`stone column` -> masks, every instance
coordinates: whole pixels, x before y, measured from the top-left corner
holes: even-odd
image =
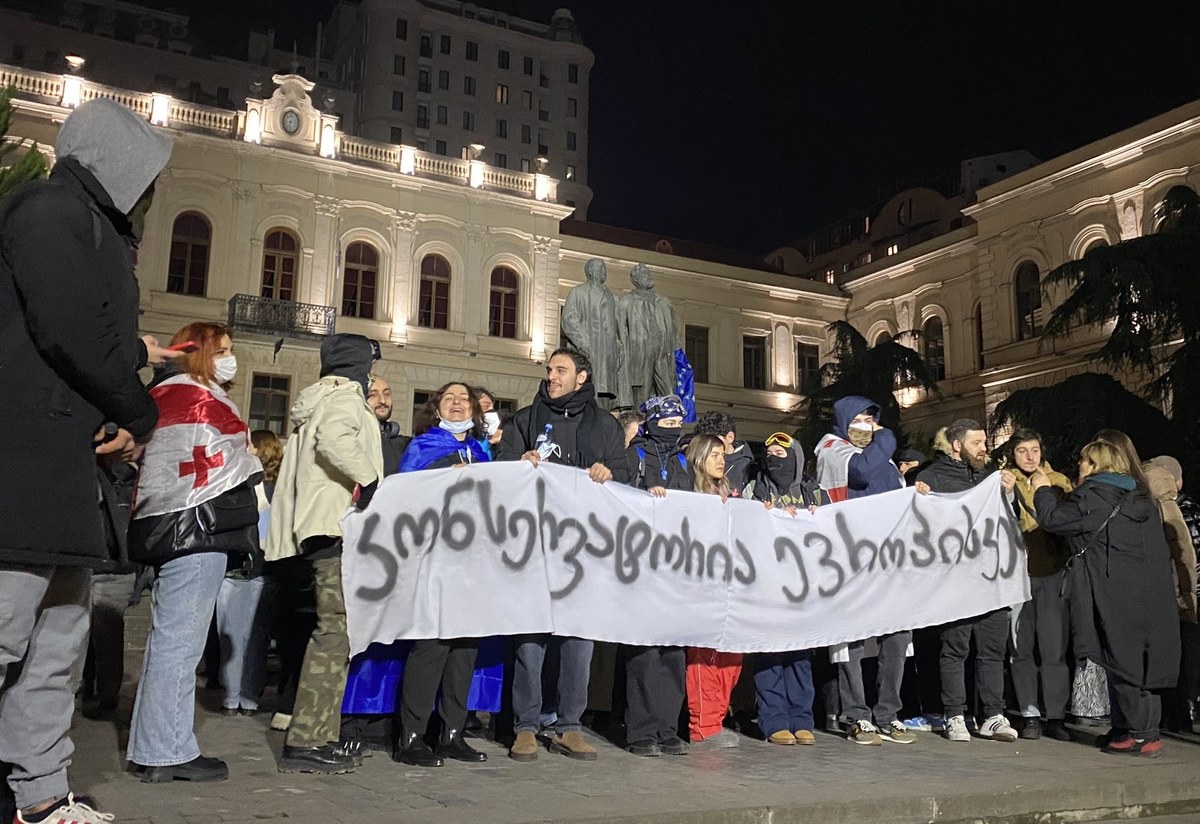
[[[561,241],[547,237],[535,236],[530,243],[532,262],[532,276],[529,286],[531,290],[529,332],[531,341],[530,359],[542,363],[557,346],[560,335],[559,326],[560,322],[558,296],[559,264],[559,253]]]
[[[336,305],[340,310],[340,301],[334,300],[339,277],[338,266],[340,241],[337,235],[341,204],[336,198],[318,195],[315,199],[315,229],[311,248],[303,250],[304,262],[303,268],[309,270],[305,278],[309,285],[307,302],[319,305]]]
[[[397,210],[392,214],[391,231],[391,239],[392,251],[389,277],[392,285],[392,309],[391,313],[392,325],[390,340],[399,345],[404,345],[407,341],[407,329],[410,311],[413,304],[413,281],[417,263],[413,259],[415,244],[415,230],[418,220],[418,214]]]
[[[488,230],[483,224],[469,223],[465,226],[467,241],[464,263],[465,272],[455,274],[451,284],[450,329],[465,332],[464,345],[474,350],[480,336],[486,336],[489,287],[488,273],[483,273],[484,240]]]

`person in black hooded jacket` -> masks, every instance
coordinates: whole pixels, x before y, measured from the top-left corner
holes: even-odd
[[[518,411],[504,430],[500,442],[495,446],[494,460],[527,460],[536,467],[543,460],[584,469],[593,482],[629,483],[633,478],[621,428],[614,417],[597,405],[591,377],[591,364],[583,353],[566,348],[554,351],[547,363],[547,378],[541,384],[533,404]],[[586,708],[593,641],[567,637],[553,639],[560,646],[559,697],[557,733],[550,742],[551,750],[579,760],[596,760],[598,751],[583,739],[581,717]],[[526,762],[536,760],[538,748],[536,738],[542,701],[542,666],[551,638],[545,634],[517,638],[513,690],[516,739],[509,755],[513,760]]]
[[[638,756],[685,755],[690,747],[678,735],[679,714],[685,699],[686,652],[681,646],[644,646],[624,645],[623,650],[626,663],[626,726],[627,750]],[[679,396],[652,396],[638,410],[646,417],[640,435],[634,438],[630,448],[639,467],[636,485],[660,498],[669,490],[693,490],[693,481],[679,444],[685,409]]]
[[[137,338],[138,294],[129,247],[135,235],[131,217],[171,156],[171,139],[130,110],[108,99],[81,104],[61,123],[55,145],[57,161],[49,179],[29,182],[12,191],[0,204],[0,446],[7,481],[0,490],[0,685],[0,761],[12,766],[7,778],[22,820],[99,822],[102,815],[69,795],[67,770],[73,748],[68,733],[75,700],[66,676],[87,642],[91,570],[112,568],[97,496],[97,454],[110,461],[134,458],[135,438],[144,439],[156,425],[158,410],[136,373],[147,361],[147,347]]]
[[[1049,479],[1041,470],[1032,476],[1037,521],[1048,532],[1066,537],[1072,553],[1066,584],[1070,599],[1075,657],[1094,661],[1105,670],[1118,706],[1129,726],[1129,731],[1112,735],[1105,752],[1155,758],[1163,750],[1159,730],[1161,711],[1160,697],[1152,691],[1176,686],[1179,671],[1180,641],[1171,558],[1158,508],[1147,490],[1134,479],[1134,469],[1120,450],[1105,442],[1094,441],[1082,448],[1079,466],[1082,483],[1060,501],[1053,492]]]

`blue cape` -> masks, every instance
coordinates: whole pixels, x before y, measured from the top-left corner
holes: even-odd
[[[438,427],[434,427],[426,432],[415,437],[404,452],[398,468],[399,473],[422,470],[434,463],[456,453],[470,452],[470,462],[480,463],[489,461],[490,457],[482,444],[476,439],[469,437],[464,441],[460,441],[451,433]]]

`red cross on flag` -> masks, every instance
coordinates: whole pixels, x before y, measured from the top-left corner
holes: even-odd
[[[159,408],[159,420],[143,455],[135,501],[134,519],[189,509],[210,500],[235,487],[262,470],[260,461],[249,453],[248,429],[235,406],[222,388],[205,386],[186,375],[176,375],[161,382],[150,391]]]

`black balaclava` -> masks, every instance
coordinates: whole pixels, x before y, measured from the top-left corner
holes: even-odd
[[[643,426],[646,438],[658,446],[665,448],[674,448],[682,435],[681,427],[670,428],[661,426],[658,419],[646,421]]]
[[[359,384],[363,390],[364,400],[368,392],[368,381],[376,348],[372,341],[364,336],[355,334],[336,334],[325,338],[321,345],[320,354],[321,365],[320,378],[332,375],[346,378]]]
[[[766,458],[766,466],[769,477],[780,491],[785,491],[791,487],[797,476],[797,457],[794,449],[786,449],[786,457],[778,457],[767,453]]]

